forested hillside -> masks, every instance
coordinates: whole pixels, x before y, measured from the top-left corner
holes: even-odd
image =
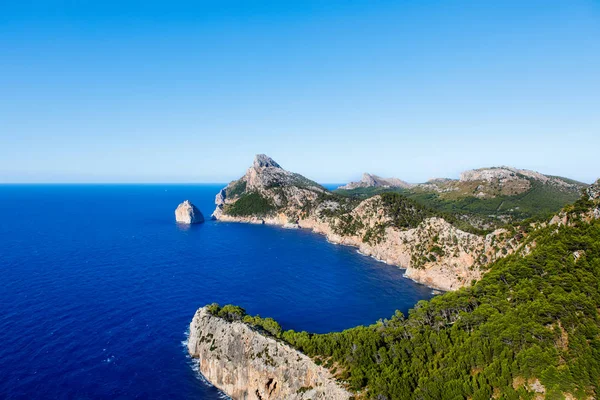
[[[441,212],[457,215],[479,227],[497,227],[509,222],[513,222],[531,218],[545,218],[578,199],[585,184],[565,178],[548,176],[524,170],[505,170],[501,168],[493,168],[464,172],[469,177],[460,180],[440,179],[421,184],[404,187],[360,186],[348,190],[340,188],[333,192],[340,195],[354,198],[363,199],[387,192],[397,192],[425,206]],[[480,175],[486,172],[493,175],[482,180]],[[500,174],[500,178],[494,177],[493,174]],[[504,176],[502,172],[513,175]],[[529,174],[523,176],[520,172]]]
[[[528,245],[524,254],[515,254],[491,264],[489,272],[473,286],[439,296],[429,301],[422,301],[405,317],[400,313],[367,327],[361,326],[337,333],[315,334],[282,330],[274,320],[246,316],[245,321],[289,343],[328,367],[361,398],[383,399],[478,399],[503,398],[507,399],[532,398],[597,398],[600,380],[600,220],[595,217],[598,211],[596,202],[582,198],[563,215],[567,224],[554,224],[534,231],[527,238]],[[231,315],[222,311],[226,318],[244,318],[243,310],[235,309]]]

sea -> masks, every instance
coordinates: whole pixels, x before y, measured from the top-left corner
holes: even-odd
[[[418,301],[433,297],[431,289],[403,277],[403,270],[357,253],[355,248],[332,244],[324,237],[306,230],[291,230],[270,226],[210,221],[215,195],[224,184],[72,185],[0,185],[0,399],[221,399],[225,396],[203,379],[185,347],[189,324],[197,308],[212,302],[240,305],[249,313],[273,317],[285,328],[320,333],[342,330],[391,316],[397,309],[406,314]],[[186,198],[193,202],[208,220],[201,225],[185,226],[175,223],[174,210]]]

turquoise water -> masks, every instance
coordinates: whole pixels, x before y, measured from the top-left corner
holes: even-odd
[[[200,225],[184,227],[174,223],[174,208],[185,199],[191,199],[208,218],[214,207],[214,196],[222,185],[0,185],[0,277],[3,289],[0,298],[0,399],[40,398],[80,399],[125,398],[215,399],[221,396],[217,390],[203,382],[187,356],[183,344],[190,320],[198,307],[211,302],[239,304],[250,313],[274,317],[286,328],[319,332],[340,330],[390,316],[397,309],[405,312],[419,300],[431,297],[431,290],[402,277],[403,270],[358,254],[354,248],[330,244],[323,237],[304,230],[287,230],[274,227],[209,221]]]

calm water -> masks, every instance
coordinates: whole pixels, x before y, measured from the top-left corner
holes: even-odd
[[[253,225],[212,222],[185,228],[174,223],[174,210],[179,202],[190,198],[208,218],[213,209],[214,194],[224,185],[121,185],[39,186],[0,186],[0,398],[57,398],[72,399],[127,398],[216,399],[220,397],[217,390],[205,384],[193,369],[182,344],[189,323],[197,307],[211,302],[234,303],[245,307],[248,312],[276,318],[285,328],[324,332],[370,323],[399,309],[405,312],[420,299],[431,297],[430,289],[403,278],[401,270],[360,255],[352,248],[333,245],[320,236],[308,232]]]

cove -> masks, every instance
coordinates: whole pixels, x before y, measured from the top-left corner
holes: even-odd
[[[431,289],[404,278],[403,270],[358,254],[355,248],[328,243],[324,237],[305,230],[287,230],[278,227],[208,221],[204,224],[186,227],[176,225],[173,210],[182,200],[189,199],[209,218],[214,206],[214,195],[224,185],[0,185],[0,270],[3,290],[0,294],[0,367],[0,398],[38,397],[41,392],[48,398],[134,398],[217,399],[221,393],[202,382],[192,368],[182,345],[187,327],[197,308],[211,302],[239,304],[250,313],[273,317],[286,329],[304,330],[321,333],[341,330],[391,316],[396,309],[406,313],[418,300],[431,298]]]

